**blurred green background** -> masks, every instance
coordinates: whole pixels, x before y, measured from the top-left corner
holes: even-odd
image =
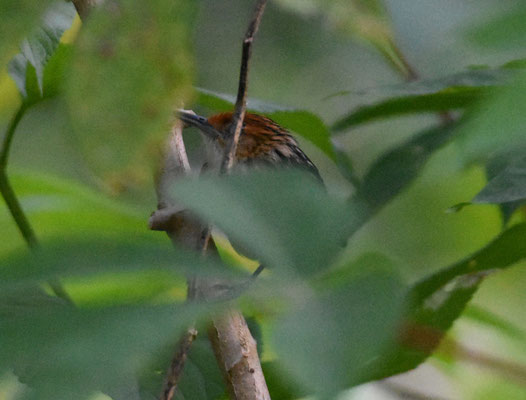
[[[368,89],[403,82],[402,78],[376,49],[354,35],[336,28],[327,17],[313,11],[309,1],[296,1],[297,8],[288,8],[274,2],[269,3],[255,46],[250,75],[249,96],[272,103],[312,111],[330,124],[356,106],[373,102],[381,97]],[[390,203],[351,239],[345,251],[346,257],[354,259],[365,252],[378,251],[395,260],[405,281],[412,282],[477,250],[500,232],[503,224],[497,207],[489,205],[470,206],[457,213],[445,212],[453,205],[470,200],[484,187],[486,180],[483,165],[466,162],[456,141],[436,152],[413,185]],[[146,221],[156,202],[153,190],[122,196],[128,205],[125,209],[108,199],[100,200],[96,194],[96,186],[73,141],[71,118],[63,113],[64,99],[47,100],[32,108],[24,118],[15,137],[9,169],[13,183],[38,237],[42,240],[67,231],[78,235],[95,227],[118,237],[121,230],[147,236]],[[470,33],[485,21],[513,9],[520,1],[472,0],[387,0],[386,5],[398,47],[422,78],[431,79],[466,70],[470,66],[498,66],[525,55],[523,48],[486,48],[470,40]],[[236,91],[241,38],[252,10],[252,1],[200,0],[192,31],[192,41],[195,60],[195,86],[232,95]],[[448,359],[445,351],[416,370],[396,379],[392,385],[403,385],[437,398],[458,399],[526,399],[526,385],[471,362]],[[378,156],[437,120],[437,115],[395,118],[358,127],[334,139],[351,156],[358,175],[362,175]],[[493,312],[526,332],[526,264],[523,263],[487,278],[471,303],[472,313],[481,308]],[[472,348],[526,366],[526,342],[511,340],[491,328],[483,327],[468,315],[455,323],[451,336]],[[300,137],[301,146],[319,168],[330,193],[343,197],[354,190],[322,152]],[[20,99],[14,84],[3,69],[0,78],[0,132],[4,130]],[[0,255],[25,246],[3,205],[0,209],[1,230]],[[342,395],[342,399],[402,399],[391,386],[370,383]],[[90,211],[98,208],[110,210],[114,223],[90,221]],[[90,298],[90,289],[72,282],[70,288],[78,293],[78,299]],[[8,376],[0,398],[11,399],[10,390],[16,387]],[[48,216],[55,209],[63,210],[61,218]],[[330,97],[343,90],[351,91],[343,96]],[[164,237],[157,235],[158,242],[168,246]],[[124,290],[120,281],[113,293]],[[146,292],[159,289],[154,283]]]

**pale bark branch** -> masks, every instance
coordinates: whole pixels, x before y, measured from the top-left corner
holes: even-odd
[[[230,309],[227,314],[214,318],[209,329],[209,337],[220,368],[224,376],[229,392],[233,399],[270,400],[254,340],[241,313]],[[180,121],[174,124],[168,147],[164,168],[157,182],[158,205],[159,209],[151,217],[149,223],[152,229],[166,231],[174,243],[200,251],[208,250],[214,252],[215,246],[209,235],[208,227],[187,210],[178,208],[171,196],[171,191],[178,178],[191,172],[182,137],[182,127]],[[197,333],[192,325],[180,340],[166,375],[160,400],[172,400],[179,382],[192,343]],[[225,285],[216,279],[188,277],[188,301],[199,300],[211,301],[223,298],[216,288]],[[223,360],[240,360],[236,365]],[[214,337],[222,339],[213,340]]]

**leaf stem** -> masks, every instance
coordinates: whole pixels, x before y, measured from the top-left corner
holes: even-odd
[[[25,241],[30,248],[35,248],[38,244],[35,234],[24,213],[7,177],[6,171],[12,140],[19,123],[28,107],[22,104],[10,122],[3,140],[0,156],[0,191],[13,218]]]
[[[22,103],[10,122],[2,142],[2,146],[0,149],[0,192],[22,236],[30,249],[35,250],[38,246],[38,242],[33,229],[29,222],[13,189],[10,183],[6,172],[10,150],[14,134],[20,122],[28,107],[25,103]],[[73,302],[58,280],[54,279],[47,282],[56,296],[73,305]]]
[[[0,154],[0,172],[5,172],[7,165],[8,158],[11,145],[13,137],[18,125],[24,114],[27,109],[27,107],[23,102],[13,117],[10,122],[3,140],[2,146]]]

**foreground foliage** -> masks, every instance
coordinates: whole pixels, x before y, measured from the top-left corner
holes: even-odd
[[[267,115],[316,146],[354,190],[348,198],[312,185],[308,177],[288,172],[264,171],[221,178],[205,176],[176,183],[173,194],[181,204],[214,223],[226,236],[268,267],[268,272],[236,302],[253,320],[254,332],[265,353],[275,355],[263,365],[273,398],[288,399],[315,393],[326,398],[355,385],[413,369],[433,354],[443,337],[461,315],[486,276],[515,265],[526,257],[526,227],[520,210],[526,199],[526,166],[524,158],[526,115],[526,76],[520,60],[497,68],[472,69],[448,77],[377,88],[381,99],[352,109],[329,127],[314,112],[251,100],[248,108]],[[24,43],[7,68],[20,93],[21,103],[15,118],[19,119],[42,103],[55,100],[70,120],[75,147],[90,176],[76,183],[30,169],[8,171],[18,198],[41,244],[31,253],[20,245],[9,210],[0,209],[0,220],[7,233],[0,244],[0,372],[9,371],[28,387],[21,393],[26,398],[51,399],[85,398],[99,391],[117,399],[155,399],[177,336],[194,321],[205,324],[210,312],[220,312],[223,305],[183,304],[185,275],[189,272],[244,280],[253,264],[235,255],[226,244],[220,249],[222,260],[204,260],[181,249],[173,249],[166,237],[147,231],[146,220],[151,209],[129,199],[154,190],[150,175],[169,126],[173,103],[195,100],[194,105],[213,112],[232,108],[232,96],[205,89],[192,89],[190,29],[196,11],[190,2],[157,0],[148,2],[130,1],[117,13],[102,8],[90,16],[73,45],[59,41],[76,17],[71,3],[52,4],[39,27]],[[409,281],[400,275],[397,261],[383,254],[380,243],[374,251],[348,256],[343,247],[411,187],[434,155],[450,145],[459,149],[464,167],[484,166],[489,182],[475,197],[462,199],[462,207],[496,204],[502,212],[502,232],[483,247],[421,279]],[[354,127],[398,116],[452,111],[455,117],[440,120],[384,153],[362,175],[356,172],[347,153],[334,144]],[[192,350],[178,396],[182,399],[217,399],[224,395],[224,387],[207,341],[200,339]],[[392,34],[379,1],[365,8],[355,1],[351,12],[358,18],[337,22],[349,24],[349,31],[379,48],[391,63],[404,71],[403,61],[393,52]],[[23,1],[12,14],[0,12],[0,22],[20,36],[18,27],[44,10]],[[60,278],[76,306],[50,293],[47,282]],[[471,313],[503,333],[511,329],[489,314]],[[364,29],[363,18],[387,29],[377,36]],[[2,56],[12,45],[4,35],[0,42]],[[343,103],[353,92],[340,92],[332,96]],[[494,43],[498,46],[501,22],[496,21]],[[490,25],[474,37],[491,35]],[[336,19],[329,6],[329,21]],[[281,1],[289,9],[295,2]]]

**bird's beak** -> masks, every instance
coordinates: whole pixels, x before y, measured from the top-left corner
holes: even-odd
[[[205,134],[208,138],[215,140],[222,137],[221,133],[211,125],[205,117],[197,115],[192,111],[178,109],[176,113],[177,117],[186,124],[190,126],[195,127]]]

